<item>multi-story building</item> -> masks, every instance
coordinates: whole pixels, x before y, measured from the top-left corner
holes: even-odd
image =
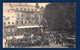
[[[6,44],[6,37],[7,37],[14,34],[16,29],[15,25],[16,27],[16,15],[14,10],[13,12],[11,5],[8,3],[3,3],[3,47],[4,47],[8,46],[4,44]]]
[[[13,8],[17,15],[17,19],[16,17],[17,20],[16,21],[17,33],[16,32],[17,35],[27,33],[29,32],[29,34],[32,30],[32,33],[35,29],[39,29],[39,28],[41,25],[40,24],[42,20],[43,17],[41,11],[42,13],[42,9],[38,8],[38,6],[37,8],[38,4],[36,4],[37,6],[27,5],[29,4],[23,3],[12,3]]]
[[[27,34],[28,33],[28,34],[30,33],[31,34],[31,33],[33,34],[36,33],[37,34],[37,33],[41,33],[39,31],[41,27],[43,26],[41,25],[42,19],[43,18],[43,13],[42,13],[43,12],[41,8],[40,9],[38,3],[35,6],[29,5],[25,3],[3,3],[3,37],[5,37],[5,39],[3,39],[3,41],[4,43],[3,43],[3,48],[5,46],[5,43],[6,43],[5,39],[8,39],[7,42],[9,39],[12,39],[12,37],[16,37],[15,35],[19,35],[19,36],[26,33]],[[18,37],[17,37],[18,38]],[[20,38],[20,37],[19,38]],[[5,42],[4,41],[5,41]],[[8,46],[8,45],[7,46]]]
[[[42,27],[41,23],[43,16],[43,12],[42,14],[43,10],[42,12],[43,9],[39,7],[38,3],[37,2],[35,6],[29,5],[25,3],[3,3],[3,22],[4,28],[3,26],[4,30],[3,32],[4,32],[8,35],[16,35],[17,33],[17,35],[29,32],[36,30],[35,31],[37,30],[35,29],[40,29],[40,27]],[[40,30],[38,30],[38,31],[39,31]],[[21,32],[22,30],[22,33]],[[26,32],[26,31],[27,31],[28,32]]]
[[[15,11],[13,11],[11,6],[10,3],[3,3],[3,25],[4,31],[2,31],[6,33],[5,34],[11,35],[9,34],[14,34],[15,30],[16,22],[16,16]]]

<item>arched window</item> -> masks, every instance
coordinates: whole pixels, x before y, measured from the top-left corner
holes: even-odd
[[[25,23],[26,25],[26,20]]]
[[[16,21],[16,25],[17,24],[20,22]]]
[[[33,11],[33,9],[30,10]]]
[[[21,24],[23,24],[23,21],[21,21]]]
[[[18,10],[18,8],[15,9]]]
[[[19,9],[22,11],[22,8]]]
[[[30,11],[30,9],[27,10]]]
[[[7,23],[10,24],[10,22]]]
[[[26,8],[24,8],[24,11],[26,11]]]
[[[37,9],[34,10],[37,11]]]
[[[14,22],[11,23],[14,24]]]

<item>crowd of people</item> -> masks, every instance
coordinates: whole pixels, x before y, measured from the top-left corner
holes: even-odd
[[[22,39],[17,39],[13,38],[13,39],[8,41],[8,47],[14,46],[15,47],[24,47],[22,48],[26,47],[39,46],[50,46],[50,43],[54,44],[52,43],[54,43],[58,45],[59,44],[61,44],[61,46],[65,46],[63,45],[67,43],[66,38],[68,37],[64,34],[58,33],[49,34],[51,33],[47,34],[35,34],[35,35],[31,37],[30,35],[28,36],[25,35]]]

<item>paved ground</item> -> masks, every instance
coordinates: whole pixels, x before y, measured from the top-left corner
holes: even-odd
[[[69,48],[65,46],[61,46],[60,44],[56,44],[52,43],[54,44],[50,44],[50,46],[39,46],[27,47],[24,48]],[[18,48],[23,48],[21,47],[15,47]],[[14,47],[13,46],[13,48],[14,48]]]
[[[25,48],[69,48],[65,46],[61,46],[60,44],[50,43],[49,47],[48,45],[46,46],[39,46],[27,47]],[[6,40],[4,38],[3,40],[3,48],[5,48],[5,44]],[[16,48],[18,48],[17,46]]]
[[[50,43],[50,45],[44,46],[39,46],[27,47],[25,48],[69,48],[65,46],[61,46],[61,44]]]
[[[63,46],[62,46],[59,44],[52,43],[48,46],[40,46],[28,47],[29,48],[67,48],[69,47]]]
[[[61,46],[61,44],[50,43],[49,47],[48,45],[46,46],[38,46],[28,47],[24,47],[27,48],[69,48],[65,46]],[[7,39],[3,38],[3,48],[4,48],[8,47],[7,43],[5,46],[6,40]],[[23,48],[21,47],[15,47],[18,48]],[[13,46],[13,48],[14,48],[14,47]]]

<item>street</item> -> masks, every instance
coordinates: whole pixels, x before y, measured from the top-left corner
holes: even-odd
[[[65,46],[61,46],[60,44],[50,43],[50,45],[46,46],[40,46],[28,47],[24,47],[27,48],[69,48]]]

